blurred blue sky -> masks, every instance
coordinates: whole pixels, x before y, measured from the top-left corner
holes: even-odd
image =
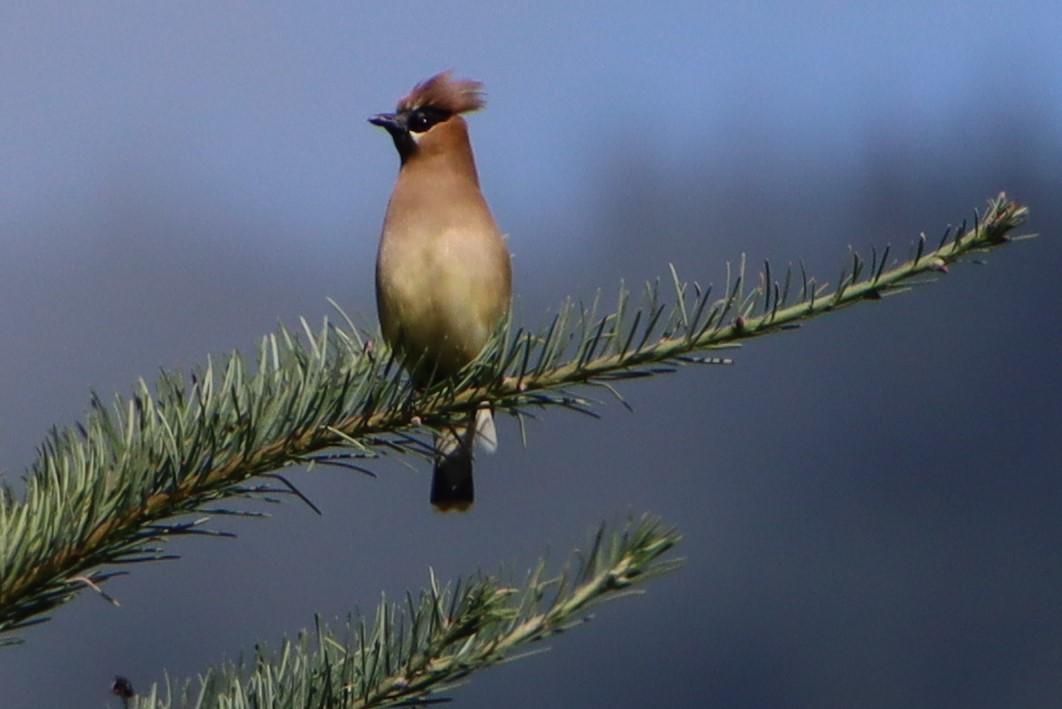
[[[473,706],[620,706],[726,704],[732,706],[1057,706],[1062,700],[1062,569],[1057,471],[1059,306],[1049,279],[1057,271],[1062,177],[1062,6],[1052,2],[734,3],[503,3],[6,2],[0,9],[0,363],[0,470],[16,480],[49,427],[78,420],[91,390],[123,391],[161,367],[187,368],[234,347],[247,351],[280,320],[321,320],[331,296],[373,328],[372,267],[378,230],[398,161],[388,137],[364,119],[389,107],[417,81],[445,67],[487,83],[488,108],[469,119],[484,189],[513,249],[518,318],[534,325],[563,298],[665,275],[672,260],[689,279],[720,281],[727,258],[804,260],[831,280],[847,246],[900,245],[923,230],[935,235],[1003,188],[1032,204],[1037,241],[994,254],[988,269],[961,268],[939,285],[748,346],[734,368],[697,370],[629,387],[636,413],[609,406],[602,422],[547,411],[522,449],[510,421],[501,453],[481,463],[478,509],[463,518],[433,516],[427,505],[427,472],[384,463],[377,482],[314,473],[299,482],[325,506],[323,520],[287,505],[270,522],[242,525],[234,543],[179,544],[183,561],[139,570],[109,586],[123,608],[82,597],[0,660],[3,707],[106,706],[111,675],[122,672],[144,687],[168,668],[180,676],[333,614],[424,584],[429,564],[443,575],[529,563],[548,545],[565,550],[602,517],[649,508],[686,530],[687,569],[555,643],[551,653],[486,673],[454,695]]]

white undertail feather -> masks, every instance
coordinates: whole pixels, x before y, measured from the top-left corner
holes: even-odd
[[[438,454],[443,457],[448,457],[454,453],[462,443],[460,437],[466,429],[456,429],[441,430],[437,432],[434,438],[434,445]]]
[[[476,440],[481,451],[491,454],[495,453],[498,447],[498,440],[496,428],[492,411],[489,404],[484,404],[477,410],[476,417]]]

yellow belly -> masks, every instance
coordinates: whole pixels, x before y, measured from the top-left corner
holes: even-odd
[[[414,239],[385,239],[378,259],[377,292],[379,315],[384,337],[419,381],[453,376],[479,354],[507,311],[509,304],[509,257],[503,241],[495,233],[475,236],[447,231],[432,238]]]

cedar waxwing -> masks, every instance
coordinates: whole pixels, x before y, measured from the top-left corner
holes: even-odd
[[[453,376],[477,357],[507,315],[511,297],[511,261],[506,245],[481,192],[466,123],[460,114],[484,107],[480,82],[453,79],[448,70],[419,83],[397,105],[395,112],[376,115],[368,121],[389,131],[402,161],[383,222],[376,267],[377,307],[383,335],[419,387]],[[497,443],[491,412],[486,405],[462,424],[434,435],[435,457],[431,501],[438,510],[466,510],[473,503],[472,448],[475,437],[489,450]]]

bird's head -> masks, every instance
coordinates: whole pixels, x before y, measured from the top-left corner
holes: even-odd
[[[445,151],[459,141],[467,143],[467,127],[460,114],[485,107],[481,82],[467,79],[453,79],[451,70],[447,70],[417,84],[397,105],[394,113],[382,113],[370,117],[368,122],[386,129],[392,137],[403,163],[419,152]]]

